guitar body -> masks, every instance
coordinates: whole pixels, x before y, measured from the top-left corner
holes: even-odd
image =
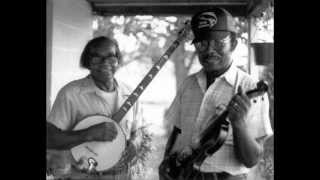
[[[73,157],[77,162],[81,159],[87,160],[93,158],[97,163],[95,169],[98,171],[105,171],[111,168],[120,160],[122,153],[125,149],[126,141],[125,135],[122,129],[118,123],[107,117],[102,115],[93,115],[95,116],[90,116],[84,119],[79,123],[75,126],[74,130],[79,130],[84,129],[96,124],[104,122],[113,122],[116,127],[118,133],[116,137],[113,141],[103,142],[97,142],[95,141],[91,142],[87,142],[79,145],[72,148],[71,151]]]
[[[190,176],[194,165],[200,166],[207,156],[217,151],[224,143],[228,136],[229,128],[229,122],[225,120],[224,122],[220,123],[215,123],[214,129],[211,129],[210,133],[206,134],[205,138],[202,138],[200,143],[204,144],[193,150],[193,154],[185,159],[181,160],[178,160],[178,153],[174,153],[165,158],[161,163],[159,167],[159,174],[160,180],[187,180]]]

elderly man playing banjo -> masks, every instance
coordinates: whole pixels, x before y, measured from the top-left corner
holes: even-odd
[[[131,109],[126,113],[122,119],[110,120],[110,117],[118,110],[120,105],[127,99],[131,91],[123,84],[115,79],[114,74],[122,60],[117,41],[107,37],[98,37],[89,41],[83,50],[80,61],[81,67],[89,69],[90,73],[87,77],[73,81],[64,86],[59,92],[47,120],[47,167],[55,177],[77,179],[131,179],[130,172],[130,164],[134,161],[136,153],[136,148],[139,144],[136,137],[133,141],[134,132],[141,121],[140,111],[137,102],[133,104]]]

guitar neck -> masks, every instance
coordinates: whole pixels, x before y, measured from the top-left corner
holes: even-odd
[[[183,39],[181,36],[175,40],[167,50],[155,64],[150,70],[144,78],[135,89],[122,105],[118,111],[111,118],[117,122],[119,122],[130,109],[134,104],[142,93],[157,74],[163,66],[167,61],[176,48],[178,47],[180,43]]]

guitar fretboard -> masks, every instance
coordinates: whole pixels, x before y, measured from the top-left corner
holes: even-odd
[[[135,89],[122,105],[118,111],[111,118],[117,122],[119,122],[130,109],[134,104],[142,93],[153,79],[167,61],[176,48],[178,47],[180,43],[184,38],[187,32],[185,27],[182,35],[179,36],[171,45],[167,50],[161,57],[154,65],[147,74],[144,78]]]

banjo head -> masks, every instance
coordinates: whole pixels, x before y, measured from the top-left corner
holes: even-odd
[[[104,122],[111,122],[115,124],[117,131],[117,135],[113,141],[103,142],[91,141],[93,142],[87,142],[74,147],[70,150],[73,157],[77,162],[82,159],[89,165],[90,160],[94,160],[96,163],[95,169],[98,171],[105,171],[111,168],[120,160],[122,153],[125,149],[126,141],[125,135],[119,124],[107,117],[102,115],[93,115],[95,116],[90,116],[84,119],[75,126],[74,130],[79,130],[84,129],[96,124]]]

